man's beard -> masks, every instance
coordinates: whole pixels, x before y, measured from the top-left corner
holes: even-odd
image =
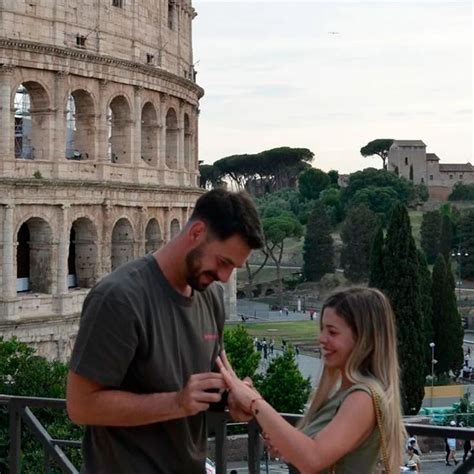
[[[187,274],[186,277],[186,281],[189,286],[195,290],[201,292],[205,290],[212,282],[204,284],[200,283],[200,275],[207,275],[211,277],[214,281],[219,279],[216,273],[212,271],[201,271],[201,262],[204,248],[206,244],[202,244],[197,247],[188,253],[185,258]]]

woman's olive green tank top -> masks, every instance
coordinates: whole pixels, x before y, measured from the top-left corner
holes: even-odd
[[[372,473],[375,469],[379,457],[380,439],[379,427],[375,427],[373,431],[367,439],[359,447],[336,462],[336,474],[361,474]],[[340,390],[332,397],[316,412],[312,421],[302,429],[307,436],[313,437],[328,425],[335,416],[339,408],[347,396],[352,392],[361,390],[366,392],[371,396],[370,390],[365,386],[356,384],[344,390]],[[326,474],[331,471],[325,468],[320,474]],[[334,439],[333,443],[340,443],[341,439]],[[357,430],[357,426],[354,426],[354,430]]]

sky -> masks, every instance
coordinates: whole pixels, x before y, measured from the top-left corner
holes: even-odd
[[[381,167],[382,161],[377,157],[363,158],[359,149],[375,138],[422,139],[427,146],[427,152],[437,154],[443,163],[473,163],[473,21],[471,1],[372,0],[363,2],[351,0],[312,1],[244,0],[192,0],[198,15],[193,22],[194,62],[198,73],[196,82],[206,90],[200,104],[199,133],[200,159],[208,163],[233,154],[254,153],[280,146],[307,147],[316,155],[312,165],[327,171],[334,169],[346,174],[369,166]]]

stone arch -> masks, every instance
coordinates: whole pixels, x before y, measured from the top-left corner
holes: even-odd
[[[131,162],[131,143],[132,131],[131,108],[127,99],[124,95],[116,95],[110,102],[107,113],[109,128],[108,132],[109,140],[108,152],[109,156],[109,162],[122,164]]]
[[[174,220],[173,218],[170,224],[170,240],[177,236],[179,233],[181,229],[180,223],[178,219],[175,218]]]
[[[97,282],[97,260],[98,256],[97,239],[97,230],[95,224],[88,218],[84,217],[80,217],[73,222],[70,232],[70,236],[68,262],[68,287],[75,287],[90,288]]]
[[[192,134],[189,115],[186,112],[184,115],[184,166],[186,170],[191,170],[193,165],[192,138],[193,134]]]
[[[132,226],[127,218],[123,217],[116,222],[113,228],[112,235],[111,258],[111,267],[112,271],[119,267],[121,265],[133,259],[134,257],[133,249],[134,245],[134,235]]]
[[[151,102],[146,102],[142,109],[141,118],[141,157],[145,162],[151,166],[156,167],[158,160],[158,118],[156,110],[154,106]]]
[[[17,272],[17,292],[30,291],[41,293],[51,293],[52,281],[52,269],[51,265],[53,252],[52,249],[52,231],[50,226],[46,220],[38,217],[31,217],[20,225],[17,234],[17,250],[16,254]]]
[[[146,227],[145,234],[145,249],[146,253],[156,250],[160,248],[163,242],[160,226],[158,222],[155,218],[151,218]]]
[[[170,108],[167,113],[166,118],[166,149],[165,162],[169,169],[177,169],[178,165],[178,124],[176,111],[172,108]]]
[[[71,92],[67,99],[66,116],[66,159],[86,160],[93,158],[96,138],[95,113],[95,105],[94,100],[89,91],[82,89],[76,89]]]
[[[14,120],[14,145],[15,157],[21,159],[34,159],[43,160],[48,159],[50,151],[49,148],[52,124],[52,118],[50,112],[50,98],[48,93],[43,85],[35,81],[26,81],[21,83],[16,87],[13,98]]]

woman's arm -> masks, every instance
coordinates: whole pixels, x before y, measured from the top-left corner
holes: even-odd
[[[226,382],[238,402],[246,411],[251,411],[274,449],[280,453],[282,458],[291,463],[303,474],[317,472],[332,465],[338,460],[361,445],[368,437],[375,427],[375,415],[372,399],[368,393],[361,391],[356,391],[352,393],[345,399],[333,420],[319,433],[313,439],[307,436],[292,426],[277,413],[260,395],[243,383],[225,367],[223,362],[218,361],[220,368]]]

